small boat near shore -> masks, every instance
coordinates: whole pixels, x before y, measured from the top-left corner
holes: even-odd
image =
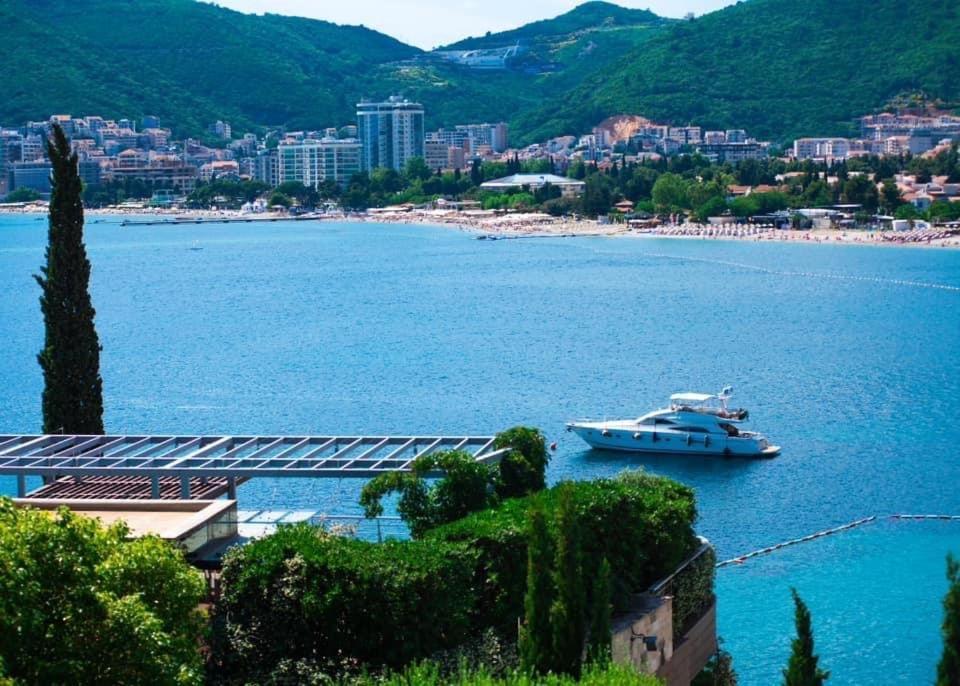
[[[749,413],[744,409],[731,409],[726,406],[733,390],[728,386],[720,394],[678,393],[671,396],[669,407],[653,411],[636,419],[593,421],[575,421],[567,423],[567,430],[575,433],[593,448],[642,453],[760,457],[774,457],[780,453],[780,446],[771,445],[765,436],[757,432],[743,430],[740,426],[748,419]]]

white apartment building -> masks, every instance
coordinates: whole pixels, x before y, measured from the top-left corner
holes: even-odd
[[[793,157],[798,160],[815,159],[846,159],[850,152],[850,140],[843,138],[801,138],[794,141]]]
[[[354,139],[337,139],[325,138],[317,140],[308,138],[300,141],[285,141],[280,143],[277,150],[277,167],[278,185],[290,181],[299,181],[305,185],[316,188],[325,181],[333,181],[340,184],[348,182],[352,175],[361,171],[361,143]]]

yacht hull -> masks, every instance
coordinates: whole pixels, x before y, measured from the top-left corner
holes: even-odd
[[[769,445],[764,438],[752,435],[733,437],[722,434],[663,430],[655,431],[642,427],[618,428],[588,423],[570,423],[567,427],[593,448],[638,453],[756,457],[773,457],[780,453],[780,447]]]

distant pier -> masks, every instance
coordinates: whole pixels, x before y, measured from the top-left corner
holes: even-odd
[[[120,222],[120,226],[167,226],[207,224],[237,224],[242,223],[315,221],[333,218],[323,215],[309,214],[311,215],[283,216],[252,216],[248,215],[237,217],[218,217],[164,218],[138,220],[124,220]]]

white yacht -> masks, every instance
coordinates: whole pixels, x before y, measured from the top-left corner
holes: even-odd
[[[727,386],[720,394],[688,393],[676,393],[670,397],[670,407],[651,412],[636,419],[600,421],[575,421],[567,424],[567,430],[574,432],[593,448],[635,452],[693,454],[758,457],[773,457],[779,454],[781,447],[772,445],[762,434],[738,428],[750,415],[745,409],[729,409],[727,404],[733,389]]]

